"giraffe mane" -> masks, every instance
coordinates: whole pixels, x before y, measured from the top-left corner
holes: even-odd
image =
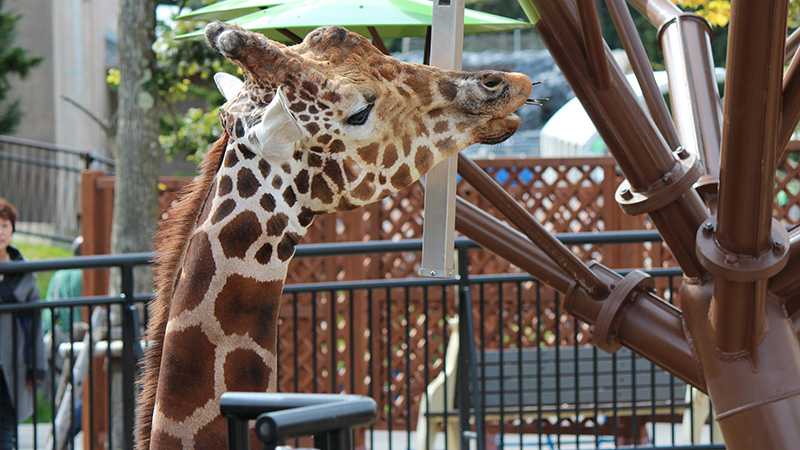
[[[174,285],[177,278],[177,271],[181,264],[190,235],[212,187],[214,178],[220,167],[229,138],[225,132],[211,147],[205,156],[201,165],[199,174],[179,192],[177,202],[170,209],[166,218],[160,221],[154,242],[156,253],[153,271],[155,290],[155,297],[148,305],[149,319],[147,337],[150,342],[143,359],[140,381],[142,388],[139,398],[137,416],[137,448],[141,450],[149,450],[149,443],[165,332]]]

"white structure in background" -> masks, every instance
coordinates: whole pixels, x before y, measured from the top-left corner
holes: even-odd
[[[540,146],[541,156],[546,157],[593,156],[607,155],[607,148],[591,120],[578,99],[573,98],[560,108],[549,120],[542,129],[540,137]],[[668,90],[668,78],[666,72],[658,71],[654,74],[657,85],[662,94],[666,94]],[[641,89],[634,75],[629,73],[626,77],[640,103],[645,107]],[[724,68],[715,68],[715,74],[718,84],[724,82]]]
[[[10,97],[20,99],[20,106],[25,115],[14,136],[85,149],[104,150],[110,149],[104,131],[83,112],[62,98],[67,97],[79,103],[98,117],[107,120],[112,107],[110,92],[105,81],[108,67],[117,66],[117,52],[116,48],[118,0],[9,0],[4,3],[5,10],[21,15],[21,19],[18,23],[16,45],[28,49],[32,55],[43,57],[42,62],[31,71],[27,80],[12,80],[14,89]]]

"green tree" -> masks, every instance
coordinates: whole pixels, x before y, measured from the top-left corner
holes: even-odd
[[[4,1],[0,0],[0,134],[7,134],[13,131],[19,123],[22,113],[19,108],[18,100],[9,100],[10,82],[10,76],[15,75],[22,78],[26,77],[30,69],[40,62],[41,58],[29,56],[25,49],[14,46],[17,22],[21,18],[4,10]]]

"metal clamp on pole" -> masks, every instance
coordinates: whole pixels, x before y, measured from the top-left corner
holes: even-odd
[[[637,290],[652,289],[654,285],[653,279],[647,274],[639,270],[634,270],[629,273],[613,287],[609,296],[605,299],[592,332],[592,340],[595,345],[607,352],[612,353],[616,352],[622,345],[616,335],[616,320],[619,313],[626,301],[631,301],[633,297],[631,294]]]
[[[617,189],[615,197],[621,208],[629,215],[635,215],[652,212],[670,204],[689,190],[702,174],[702,170],[697,155],[689,152],[684,147],[680,147],[674,153],[677,160],[671,169],[662,176],[661,180],[644,193],[635,191],[628,180],[624,180]]]
[[[734,253],[722,248],[716,238],[717,223],[715,218],[711,218],[697,231],[697,254],[701,261],[709,272],[725,280],[742,283],[768,279],[782,270],[789,261],[789,237],[783,225],[777,219],[772,219],[770,247],[756,256]]]
[[[454,260],[455,214],[457,158],[453,156],[433,167],[425,178],[424,183],[425,187],[422,262],[420,270],[420,276],[449,278],[456,276]],[[443,69],[460,70],[463,44],[464,10],[464,0],[435,0],[433,6],[431,46],[430,63]]]

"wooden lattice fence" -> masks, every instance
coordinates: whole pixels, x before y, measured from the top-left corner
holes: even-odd
[[[379,426],[414,427],[418,402],[427,382],[440,370],[446,341],[445,319],[456,314],[455,288],[413,288],[371,291],[358,290],[284,295],[279,340],[279,390],[302,392],[353,392],[371,395],[379,402],[381,415]],[[645,217],[627,217],[612,198],[621,178],[612,157],[589,158],[484,160],[478,163],[552,232],[599,231],[652,228]],[[558,293],[538,283],[474,285],[472,297],[485,299],[474,307],[475,332],[484,347],[588,344],[588,329],[564,313]],[[422,237],[422,189],[417,185],[368,208],[317,218],[304,243],[402,239]],[[416,277],[420,255],[412,253],[381,254],[294,259],[287,284],[343,280]],[[83,191],[84,223],[88,251],[108,251],[113,178],[95,173],[85,173]],[[583,259],[596,259],[611,267],[667,267],[676,265],[667,248],[661,243],[572,246]],[[800,165],[793,153],[776,178],[776,215],[789,224],[800,223]],[[477,274],[517,272],[517,268],[487,251],[470,251],[470,273]],[[163,179],[161,201],[162,209],[174,202],[177,190],[189,179]],[[466,182],[458,182],[458,193],[494,215],[497,211]],[[104,293],[106,282],[88,274],[91,294]],[[660,282],[659,289],[665,293],[666,282]]]

